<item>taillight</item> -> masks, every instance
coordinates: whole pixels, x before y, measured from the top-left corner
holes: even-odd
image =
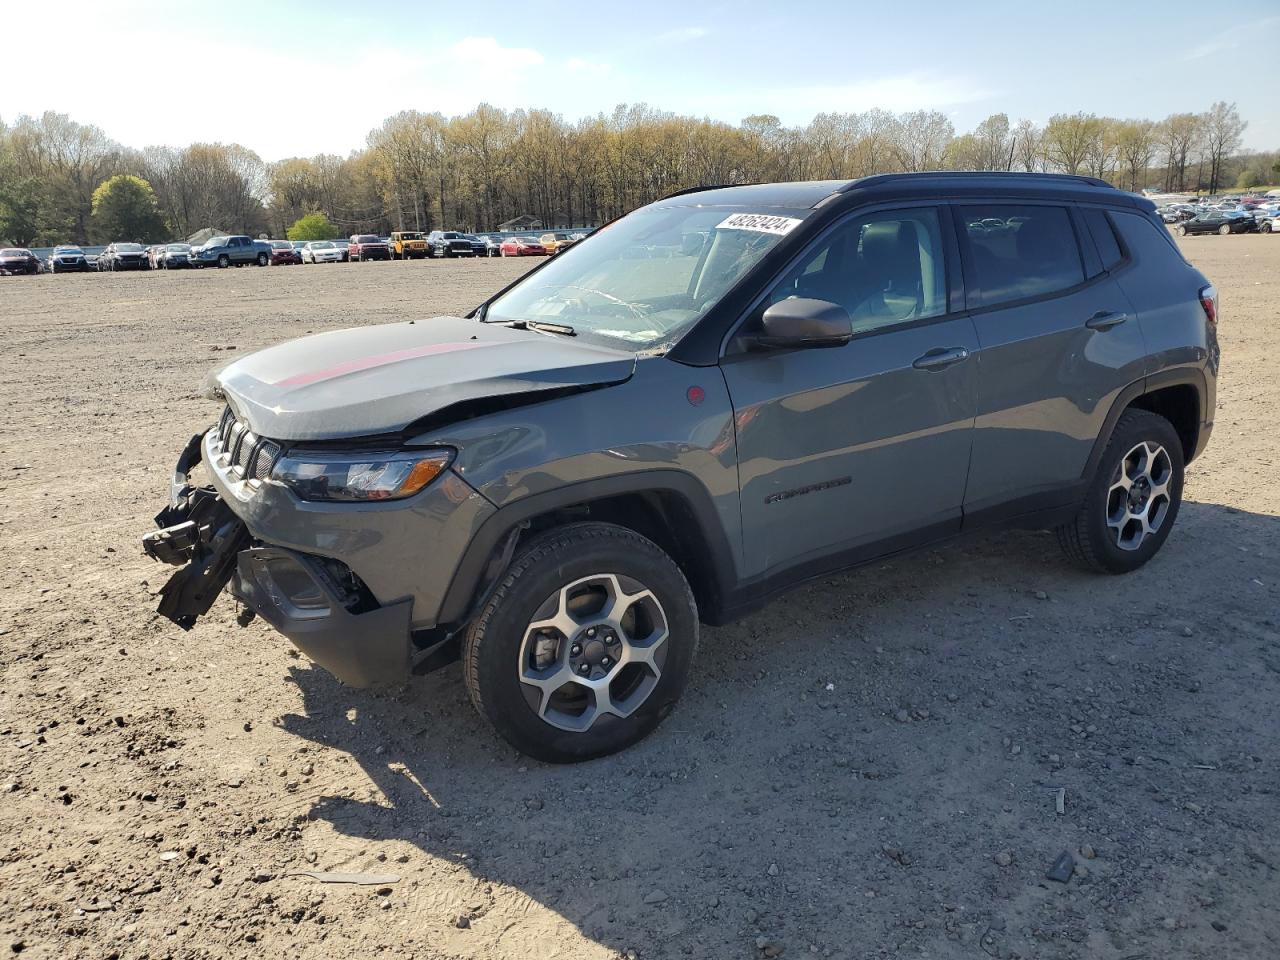
[[[1216,325],[1218,318],[1218,294],[1214,285],[1207,285],[1199,290],[1199,299],[1208,321]]]

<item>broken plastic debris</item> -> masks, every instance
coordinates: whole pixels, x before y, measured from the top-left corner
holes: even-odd
[[[334,872],[303,871],[286,875],[293,877],[308,877],[318,882],[327,883],[365,885],[383,885],[397,883],[400,879],[399,875],[370,873]]]
[[[1063,851],[1046,873],[1046,878],[1050,880],[1065,884],[1070,880],[1075,866],[1075,860],[1069,851]]]

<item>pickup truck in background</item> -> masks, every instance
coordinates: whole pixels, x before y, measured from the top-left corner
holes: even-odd
[[[196,267],[215,266],[222,268],[254,264],[265,267],[269,265],[272,253],[270,244],[264,241],[255,241],[246,235],[213,237],[205,244],[191,248],[190,262]]]
[[[350,262],[374,260],[388,260],[392,259],[391,249],[388,243],[380,237],[373,235],[352,235],[348,245],[348,258]]]

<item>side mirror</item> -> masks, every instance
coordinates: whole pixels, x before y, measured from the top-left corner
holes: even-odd
[[[840,346],[850,341],[853,332],[851,316],[843,306],[827,301],[804,298],[792,298],[775,303],[766,309],[762,318],[762,333],[754,339],[757,345],[769,348],[803,348]]]

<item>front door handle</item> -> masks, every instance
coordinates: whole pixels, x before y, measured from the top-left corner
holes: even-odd
[[[935,348],[913,361],[913,367],[922,370],[936,370],[945,368],[967,359],[970,355],[968,350],[962,346],[952,348]]]
[[[1096,330],[1108,330],[1125,322],[1129,318],[1126,313],[1120,313],[1103,311],[1097,313],[1088,320],[1085,325],[1089,328]]]

